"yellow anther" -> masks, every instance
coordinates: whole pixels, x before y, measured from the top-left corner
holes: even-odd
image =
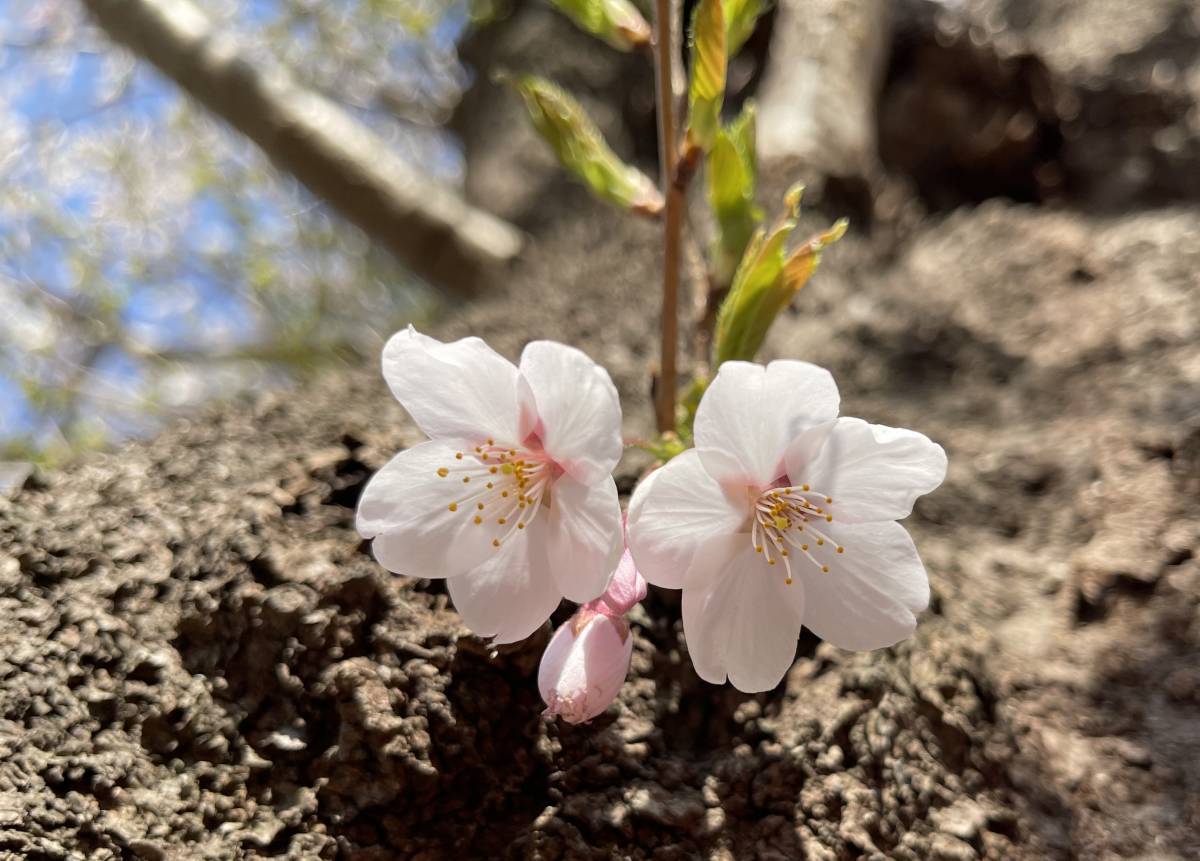
[[[769,559],[768,562],[769,565],[773,566],[776,564],[777,560],[773,559]]]
[[[836,548],[836,552],[840,554],[844,552],[845,548],[841,546],[840,546]]]
[[[500,540],[498,539],[493,539],[492,543],[493,547],[497,547],[496,548],[500,547]]]
[[[492,466],[488,469],[491,474],[495,474],[498,472],[499,468],[496,466]]]
[[[822,566],[821,570],[822,570],[823,573],[828,573],[829,571],[829,567],[827,566]]]
[[[494,445],[494,441],[492,438],[488,438],[486,442],[488,446],[490,446]]]
[[[448,505],[448,510],[451,512],[456,512],[458,507],[457,504],[453,502]]]
[[[792,577],[787,577],[784,582],[785,582],[785,585],[792,585],[793,581]]]
[[[464,484],[465,484],[469,483],[470,479],[470,477],[468,476],[464,476],[462,480]]]
[[[455,457],[457,460],[461,460],[464,456],[462,452],[456,452]]]
[[[760,545],[755,547],[756,552],[760,553],[764,552],[764,547]]]
[[[802,484],[802,489],[804,492],[808,492],[810,490],[810,486],[808,484],[804,484],[803,486]]]
[[[825,498],[825,502],[826,504],[830,504],[833,502],[832,498],[828,497]]]
[[[802,551],[808,551],[810,545],[806,544],[802,544],[801,547]]]
[[[519,529],[524,529],[526,524],[522,522],[518,522],[517,527]]]
[[[482,523],[482,518],[479,516],[477,514],[474,518],[474,522],[477,526],[478,525]]]
[[[782,549],[784,550],[781,550],[781,555],[785,557],[789,555],[788,551],[786,549]]]
[[[437,473],[440,477],[446,477],[449,471],[446,467],[438,468]]]
[[[513,467],[511,463],[506,463],[501,467],[501,471],[506,475],[510,475],[513,474]]]
[[[503,498],[507,498],[509,496],[509,492],[507,491],[502,491],[501,495]]]
[[[479,502],[478,504],[477,502],[477,509],[480,510],[484,510],[485,506],[483,502]]]
[[[827,515],[825,518],[827,522],[831,522],[834,520],[833,519],[832,515]]]
[[[824,540],[819,538],[817,542],[817,546],[821,546],[825,543]]]
[[[476,453],[482,453],[482,447],[478,446],[477,445],[474,449]]]
[[[506,518],[502,517],[501,517],[497,520],[498,524],[503,525],[507,522]]]

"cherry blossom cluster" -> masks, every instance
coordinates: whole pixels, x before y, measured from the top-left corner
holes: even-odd
[[[918,498],[943,482],[947,463],[943,449],[919,433],[839,416],[839,392],[829,371],[801,361],[724,362],[708,387],[695,414],[694,446],[646,475],[635,489],[624,521],[612,472],[623,452],[620,399],[608,373],[576,348],[543,340],[528,344],[516,366],[475,337],[443,344],[408,327],[391,338],[383,354],[383,373],[395,396],[429,440],[399,453],[370,480],[358,505],[357,526],[386,570],[409,576],[446,579],[449,595],[468,628],[500,645],[523,640],[544,625],[564,597],[581,606],[554,635],[543,657],[538,682],[549,713],[577,723],[600,715],[616,697],[629,669],[634,640],[625,617],[646,595],[646,584],[682,591],[683,632],[689,656],[700,678],[753,693],[776,687],[793,663],[802,625],[841,649],[868,650],[889,646],[911,635],[930,597],[927,574],[902,520]]]

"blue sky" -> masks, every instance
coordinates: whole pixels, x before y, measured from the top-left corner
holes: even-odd
[[[411,303],[411,278],[374,252],[364,256],[361,240],[289,178],[276,175],[253,146],[201,112],[192,110],[175,85],[141,62],[134,65],[117,102],[104,106],[104,94],[124,68],[103,44],[88,44],[85,30],[54,28],[66,8],[45,0],[11,0],[0,5],[0,79],[11,82],[0,94],[0,145],[6,129],[19,141],[17,159],[0,164],[0,179],[14,197],[6,207],[0,199],[0,287],[38,285],[34,295],[53,309],[57,298],[89,307],[114,306],[116,321],[141,345],[155,348],[222,351],[264,338],[263,332],[313,313],[312,298],[348,279],[361,281],[364,295],[330,303],[343,317],[328,323],[354,332],[354,313],[364,322],[379,318],[379,301],[397,316]],[[0,371],[0,442],[19,436],[44,442],[58,433],[25,397],[19,375],[51,386],[72,374],[79,350],[66,337],[25,350],[11,338]],[[115,346],[100,351],[84,377],[89,416],[108,437],[119,438],[142,428],[135,403],[153,381],[146,361]],[[416,128],[370,106],[345,105],[437,176],[454,183],[461,172],[461,159],[454,141],[438,129]],[[412,72],[425,50],[452,51],[464,17],[447,13],[421,42],[397,37],[375,71],[420,90],[432,81]],[[247,0],[236,7],[236,24],[248,38],[277,19],[278,0]],[[1,46],[23,44],[46,32],[68,32],[71,40],[48,53]],[[24,312],[31,321],[46,319],[36,302]],[[21,322],[19,332],[28,335],[33,324]],[[128,152],[125,161],[108,155]]]

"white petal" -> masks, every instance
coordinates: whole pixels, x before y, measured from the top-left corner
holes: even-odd
[[[563,597],[550,573],[544,554],[540,550],[539,523],[535,520],[528,535],[522,533],[507,540],[493,556],[476,569],[447,581],[447,587],[454,605],[468,627],[480,637],[494,637],[497,644],[511,643],[525,639],[547,621]]]
[[[742,480],[762,487],[784,474],[784,454],[789,443],[805,429],[837,418],[839,403],[838,390],[829,372],[814,365],[795,361],[775,361],[765,367],[747,362],[725,362],[700,401],[695,421],[695,441],[707,471],[718,480]]]
[[[444,343],[419,333],[410,326],[391,337],[383,351],[383,373],[393,393],[423,432],[432,439],[449,438],[477,441],[490,437],[510,445],[519,444],[520,391],[517,367],[475,337]]]
[[[544,519],[545,550],[551,572],[565,597],[580,604],[599,597],[604,591],[624,549],[620,507],[615,483],[611,476],[596,484],[586,485],[576,481],[568,475],[562,475],[555,483],[551,492],[550,510],[540,512],[539,520]]]
[[[520,372],[532,392],[539,422],[536,428],[546,451],[571,476],[585,483],[595,483],[611,473],[622,453],[621,423],[622,415],[617,391],[607,372],[580,350],[550,341],[533,341],[526,346],[521,356]]]
[[[916,614],[927,606],[929,599],[928,577],[916,549],[906,530],[899,523],[841,524],[835,522],[822,529],[837,544],[844,546],[844,553],[838,555],[831,544],[812,548],[817,559],[831,568],[826,574],[810,565],[798,564],[793,566],[804,587],[806,602],[804,624],[823,639],[841,648],[862,651],[890,646],[912,635],[916,626]]]
[[[732,499],[705,470],[695,449],[680,454],[642,480],[635,490],[629,506],[627,529],[630,550],[638,569],[649,583],[666,588],[681,588],[697,548],[710,537],[734,533],[745,523],[749,514],[749,500]]]
[[[852,523],[903,519],[910,514],[916,498],[938,487],[946,476],[947,460],[944,450],[923,435],[909,430],[869,424],[858,418],[840,418],[812,460],[789,452],[788,473],[794,483],[804,482],[834,500],[831,510],[836,521]]]
[[[430,441],[400,452],[370,479],[361,496],[356,517],[357,528],[362,537],[375,539],[373,550],[378,561],[388,570],[410,576],[432,578],[450,577],[475,567],[496,552],[490,543],[493,535],[473,523],[472,512],[463,506],[451,513],[448,506],[462,497],[464,488],[452,477],[440,477],[437,471],[440,467],[452,467],[456,462],[454,444],[441,441]]]
[[[762,556],[756,553],[744,535],[723,542],[709,542],[697,564],[707,570],[695,574],[695,580],[704,586],[685,586],[683,597],[684,634],[695,669],[702,679],[719,685],[727,679],[740,691],[752,693],[768,690],[778,685],[794,661],[804,605],[804,593],[797,583],[785,586],[783,570],[767,566]]]

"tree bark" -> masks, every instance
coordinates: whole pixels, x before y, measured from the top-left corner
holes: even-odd
[[[890,50],[891,18],[888,0],[779,0],[770,55],[759,97],[758,148],[763,161],[784,164],[808,174],[804,179],[820,183],[831,179],[865,187],[872,185],[880,173],[877,143],[876,106]]]
[[[415,272],[442,287],[460,293],[474,292],[489,273],[516,256],[522,244],[522,235],[509,224],[466,203],[451,190],[432,182],[390,150],[385,142],[331,102],[297,84],[287,70],[246,53],[230,36],[215,32],[204,13],[188,0],[81,0],[99,24],[112,37],[161,70],[196,99],[257,144],[279,166],[386,247]]]

